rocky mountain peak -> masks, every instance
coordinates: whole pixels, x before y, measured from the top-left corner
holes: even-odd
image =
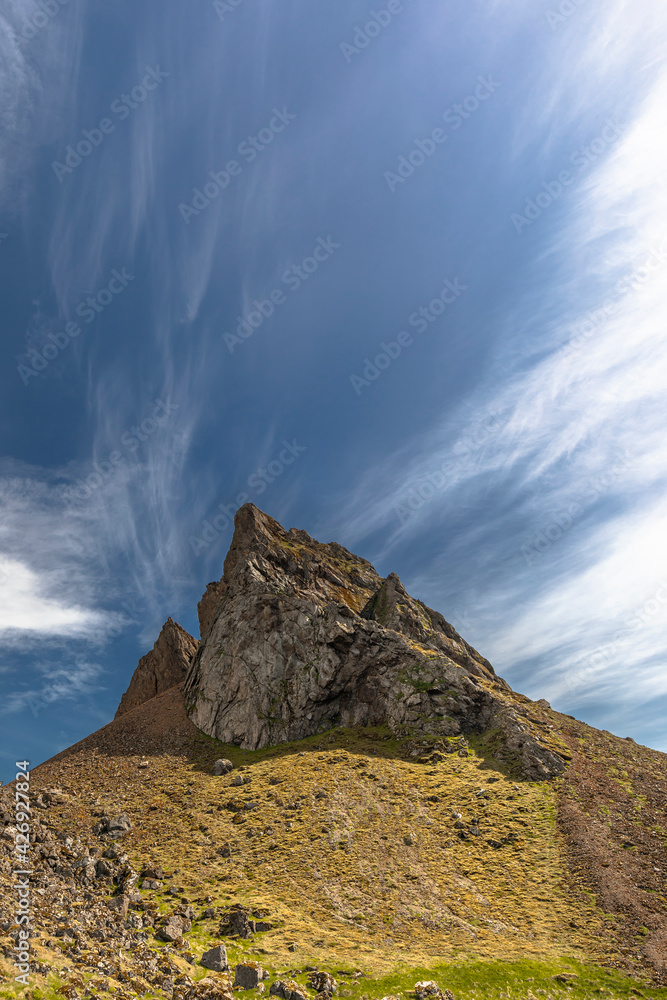
[[[198,645],[197,640],[170,617],[165,623],[154,646],[139,662],[127,690],[123,695],[115,716],[117,718],[167,690],[184,681],[190,663]]]
[[[335,543],[319,543],[301,529],[288,530],[250,503],[236,514],[235,532],[220,581],[209,585],[199,606],[202,639],[186,679],[185,694],[190,717],[198,728],[224,742],[250,749],[307,737],[335,727],[386,724],[397,734],[426,733],[446,738],[495,728],[506,750],[527,777],[548,777],[561,772],[566,764],[555,746],[518,717],[527,699],[513,693],[488,662],[440,614],[410,596],[394,572],[384,580],[369,562]]]
[[[348,605],[353,611],[359,611],[382,580],[369,562],[353,554],[337,543],[324,544],[316,541],[305,531],[294,528],[287,531],[276,521],[249,502],[237,512],[232,543],[224,564],[224,581],[235,590],[258,593],[268,585],[299,597],[312,597],[320,601],[337,600]]]

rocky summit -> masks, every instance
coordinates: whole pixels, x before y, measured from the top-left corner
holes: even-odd
[[[169,618],[152,650],[140,660],[113,721],[0,791],[0,997],[49,1000],[113,997],[119,1000],[232,1000],[235,994],[302,1000],[539,1000],[667,1000],[667,755],[591,727],[512,690],[442,616],[408,594],[395,574],[382,579],[369,563],[334,543],[322,544],[248,505],[240,510],[221,581],[209,584],[199,606],[199,642]],[[15,807],[19,791],[29,799],[29,847],[20,868],[29,870],[29,947],[17,905],[16,846],[24,826]],[[15,981],[17,961],[28,964],[23,982]]]
[[[395,735],[419,732],[433,736],[450,737],[472,732],[495,731],[501,756],[516,760],[524,777],[548,778],[563,772],[568,751],[551,735],[537,730],[517,713],[518,702],[508,684],[497,676],[491,664],[463,639],[442,616],[408,594],[395,573],[382,580],[370,563],[335,543],[319,544],[303,530],[286,531],[273,519],[248,503],[237,514],[235,533],[220,582],[210,584],[199,606],[201,642],[184,685],[189,716],[200,730],[222,741],[253,749],[303,738],[334,728],[386,724]]]

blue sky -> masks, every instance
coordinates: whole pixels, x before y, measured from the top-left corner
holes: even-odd
[[[2,288],[0,594],[2,777],[18,759],[42,760],[109,721],[136,664],[170,614],[196,635],[196,604],[208,581],[220,578],[233,509],[245,496],[286,524],[341,543],[372,560],[382,574],[397,571],[409,590],[449,618],[515,688],[608,730],[666,750],[667,558],[664,412],[667,245],[665,14],[650,0],[474,1],[459,8],[432,0],[208,2],[8,0],[0,14],[0,281]]]

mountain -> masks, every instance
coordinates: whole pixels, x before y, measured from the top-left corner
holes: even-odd
[[[646,997],[667,1000],[667,823],[667,756],[587,725],[514,691],[442,616],[408,594],[395,574],[382,579],[370,564],[334,543],[322,544],[247,504],[239,513],[221,581],[209,584],[199,606],[200,642],[169,619],[150,653],[141,658],[113,722],[33,770],[30,776],[31,943],[28,1000],[103,996],[233,1000],[234,984],[290,1000],[329,1000],[333,997],[456,1000]],[[0,790],[4,830],[0,843],[0,996],[15,996],[22,984],[12,983],[18,931],[15,878],[16,795],[24,782]]]
[[[568,748],[516,712],[521,703],[488,662],[460,636],[442,616],[408,595],[395,573],[383,580],[369,563],[336,544],[320,544],[300,529],[287,532],[273,519],[248,503],[237,514],[235,533],[220,583],[210,584],[199,608],[202,639],[184,686],[189,716],[200,730],[222,741],[253,749],[314,735],[335,727],[387,724],[394,735],[417,733],[450,737],[471,732],[493,731],[507,760],[515,759],[524,777],[549,778],[564,771]]]

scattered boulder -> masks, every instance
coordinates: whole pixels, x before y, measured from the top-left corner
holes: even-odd
[[[249,938],[252,932],[249,917],[249,910],[240,904],[235,904],[232,908],[223,915],[220,927],[220,934],[227,936],[235,936],[243,938]]]
[[[111,899],[107,904],[108,908],[112,911],[119,914],[124,920],[127,916],[130,901],[129,896],[122,894]]]
[[[96,864],[95,859],[87,855],[84,855],[76,860],[73,866],[74,870],[80,874],[83,878],[91,878],[95,876],[96,870]]]
[[[417,1000],[427,1000],[428,997],[431,1000],[454,1000],[453,994],[447,989],[443,990],[433,981],[421,981],[415,984],[414,990]]]
[[[114,880],[122,893],[129,893],[135,888],[138,878],[137,874],[129,864],[124,864],[116,876],[114,876]]]
[[[164,925],[157,931],[157,936],[160,940],[172,942],[178,941],[190,929],[191,925],[190,921],[183,917],[176,914],[172,914],[167,919]]]
[[[128,832],[132,829],[132,822],[127,814],[124,812],[113,818],[106,816],[102,816],[99,821],[93,829],[94,833],[102,838],[103,837],[116,838]]]
[[[289,980],[277,980],[272,983],[269,990],[270,995],[281,997],[284,1000],[308,1000],[308,995],[306,990],[295,981]]]
[[[220,979],[204,979],[189,986],[175,985],[173,989],[172,1000],[233,1000],[232,984],[226,976]]]
[[[164,880],[164,872],[161,866],[154,864],[145,864],[140,871],[140,877],[143,879],[160,880]]]
[[[219,972],[227,971],[229,967],[225,945],[219,944],[204,953],[201,959],[201,965],[206,968],[212,971]]]
[[[226,775],[233,770],[233,763],[227,759],[218,759],[213,766],[213,774],[216,776]]]
[[[337,983],[333,976],[326,972],[318,971],[314,971],[309,974],[309,986],[319,994],[326,992],[330,995],[334,993],[337,987]]]
[[[235,974],[234,987],[239,987],[243,989],[255,989],[264,977],[264,972],[261,966],[256,962],[247,962],[236,965]]]

